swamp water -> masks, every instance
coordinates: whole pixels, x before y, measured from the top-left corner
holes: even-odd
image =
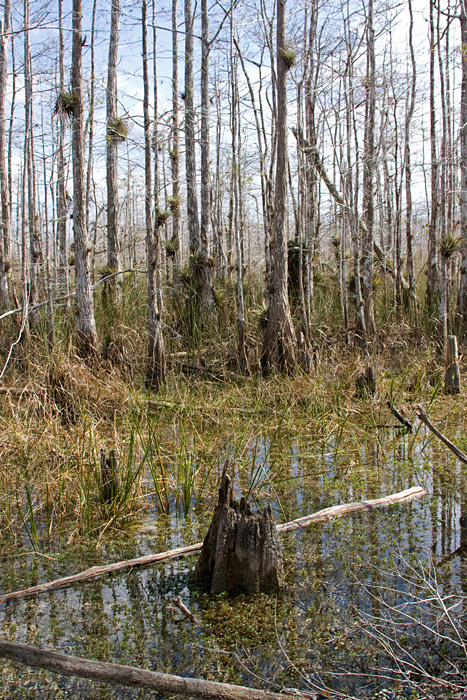
[[[136,666],[181,675],[261,687],[285,686],[313,690],[313,684],[364,697],[385,685],[403,697],[411,693],[410,683],[396,672],[401,665],[393,656],[411,654],[412,680],[424,682],[417,665],[422,663],[427,673],[456,675],[445,659],[457,661],[465,672],[465,648],[459,647],[449,620],[461,624],[467,585],[467,562],[460,548],[459,515],[467,510],[467,481],[464,467],[422,428],[412,436],[393,428],[372,428],[344,441],[318,445],[304,441],[278,444],[262,437],[249,445],[236,485],[236,492],[250,490],[252,503],[270,501],[280,523],[333,505],[383,496],[420,484],[429,496],[405,505],[355,513],[282,536],[288,588],[277,600],[274,596],[209,597],[193,589],[191,579],[195,556],[122,572],[64,590],[0,605],[0,637],[86,658]],[[71,555],[21,556],[3,561],[0,570],[0,594],[80,571],[98,563],[125,559],[202,541],[214,502],[196,504],[187,517],[158,515],[155,505],[126,539],[106,542],[106,552],[84,551]],[[0,698],[39,700],[67,698],[94,699],[156,698],[155,692],[68,678],[0,661]],[[170,599],[179,595],[200,621],[198,628],[179,614]],[[436,577],[436,589],[449,598],[450,613],[446,618],[431,588]],[[434,636],[428,628],[435,628],[444,638]]]

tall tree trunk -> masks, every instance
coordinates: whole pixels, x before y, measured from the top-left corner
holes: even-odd
[[[412,318],[415,318],[416,310],[416,289],[414,265],[412,224],[412,191],[411,168],[410,133],[411,124],[415,106],[416,86],[416,65],[414,48],[413,43],[413,17],[412,0],[408,0],[408,5],[410,17],[409,32],[409,44],[412,74],[411,73],[410,96],[408,99],[405,126],[405,137],[404,154],[405,176],[406,210],[406,237],[407,259],[407,275],[409,287],[409,307]]]
[[[84,146],[83,113],[82,70],[82,11],[81,0],[73,0],[72,25],[73,32],[72,47],[72,63],[71,84],[73,95],[72,146],[73,174],[73,226],[75,253],[75,289],[77,311],[76,322],[77,343],[80,353],[85,356],[95,354],[97,347],[97,335],[95,322],[93,298],[90,283],[88,257],[89,256],[86,225],[85,197]]]
[[[287,77],[285,12],[286,4],[285,0],[277,0],[276,54],[277,112],[276,132],[277,136],[276,157],[276,170],[273,233],[271,243],[271,272],[268,303],[268,319],[264,335],[261,362],[264,371],[274,368],[286,371],[295,371],[297,363],[297,343],[289,305],[287,281],[288,275],[286,224],[287,194]]]
[[[243,288],[243,253],[241,243],[240,178],[240,129],[238,109],[239,105],[237,58],[234,54],[233,32],[234,28],[234,14],[232,9],[230,28],[230,53],[231,75],[230,83],[232,92],[231,107],[232,158],[232,194],[233,214],[232,219],[236,251],[237,275],[236,274],[237,298],[238,358],[239,368],[243,371],[246,365],[245,334],[245,318]]]
[[[120,0],[111,0],[110,39],[109,46],[106,103],[107,130],[106,147],[107,221],[107,264],[108,272],[118,271],[119,267],[118,241],[119,233],[119,206],[118,183],[118,143],[125,138],[125,126],[118,116],[117,89],[117,67],[121,6]],[[113,304],[117,303],[121,285],[116,276],[108,284],[108,290]]]
[[[14,120],[16,101],[16,71],[15,62],[14,35],[11,38],[11,64],[12,68],[11,72],[12,92],[9,121],[8,140],[8,153],[7,157],[8,165],[8,189],[10,194],[9,203],[9,220],[12,221],[13,204],[12,197],[13,174],[12,169],[13,147]],[[11,222],[10,224],[10,235],[4,238],[4,250],[5,260],[10,260],[11,236]]]
[[[193,13],[191,0],[185,0],[184,9],[185,15],[185,134],[186,179],[187,189],[187,219],[189,238],[189,250],[191,256],[198,256],[200,245],[200,229],[199,222],[196,177],[195,142],[195,129],[193,65],[194,58],[193,41]]]
[[[208,0],[201,0],[202,42],[201,70],[201,209],[200,245],[199,252],[200,309],[202,314],[212,315],[214,307],[214,298],[212,286],[212,263],[209,257],[209,239],[211,216],[210,154],[210,146],[209,123],[210,114],[209,85],[209,54],[210,50],[209,31]]]
[[[144,95],[143,100],[145,147],[145,207],[146,229],[147,267],[148,323],[148,362],[146,380],[148,388],[157,390],[164,379],[166,366],[165,355],[161,323],[158,293],[158,268],[160,264],[158,222],[156,224],[156,237],[154,233],[154,227],[152,205],[153,190],[152,185],[152,166],[151,127],[149,111],[149,83],[147,33],[147,0],[143,0],[142,9],[142,38]],[[156,201],[156,216],[159,217],[159,210]],[[159,188],[159,183],[157,183],[157,191]]]
[[[10,211],[10,191],[8,179],[6,140],[6,101],[7,79],[7,61],[8,42],[10,30],[11,0],[5,0],[3,26],[0,22],[0,185],[1,207],[0,250],[0,309],[5,310],[9,305],[8,279],[7,275],[10,265],[6,255],[5,242],[9,240],[11,224]]]
[[[460,107],[460,155],[459,159],[460,173],[460,227],[459,234],[463,242],[462,247],[461,270],[461,275],[458,305],[458,311],[463,323],[464,336],[467,329],[467,242],[467,198],[467,58],[462,50],[461,102]],[[462,47],[467,46],[467,0],[460,0],[460,11],[461,43]]]
[[[45,145],[45,134],[43,114],[43,105],[41,105],[42,148],[43,178],[44,205],[45,253],[46,292],[47,296],[47,339],[50,352],[54,345],[54,324],[53,315],[52,292],[51,280],[50,259],[50,242],[49,229],[48,206],[47,168],[47,161]]]
[[[369,0],[366,31],[367,35],[367,72],[366,87],[365,122],[363,168],[363,212],[362,217],[366,225],[366,231],[362,237],[362,290],[364,305],[365,322],[367,337],[370,341],[375,335],[374,305],[373,296],[373,269],[374,247],[374,194],[375,146],[374,142],[376,98],[375,75],[375,55],[373,17],[373,0]]]
[[[29,37],[29,0],[24,0],[24,25],[26,30],[24,34],[24,73],[25,95],[25,153],[27,177],[28,222],[30,262],[29,285],[29,303],[32,308],[37,303],[38,295],[40,252],[40,246],[36,206],[36,189],[34,155],[33,134],[33,98],[32,75],[31,57]],[[32,328],[36,328],[39,320],[38,310],[32,310],[29,315],[29,323]]]
[[[90,229],[91,190],[93,179],[93,159],[94,137],[94,120],[95,98],[95,30],[96,19],[97,0],[93,0],[93,4],[91,26],[90,55],[90,71],[91,69],[89,92],[89,110],[87,122],[88,132],[88,159],[86,175],[86,228],[89,233]],[[96,203],[94,200],[94,210],[96,219],[98,215]],[[94,253],[93,255],[92,264],[94,264]]]
[[[175,284],[178,285],[180,272],[180,177],[179,170],[180,166],[179,143],[179,112],[178,79],[178,34],[177,11],[177,0],[172,0],[172,145],[171,156],[172,178],[172,232],[171,249],[173,264],[173,276]]]
[[[434,17],[434,0],[430,0],[429,24],[430,26],[430,131],[431,153],[431,208],[428,235],[428,254],[426,300],[428,309],[432,308],[436,301],[439,282],[437,246],[438,208],[438,167],[436,143],[436,111],[435,88],[435,40]]]
[[[67,216],[68,210],[66,192],[65,140],[66,138],[66,115],[64,109],[58,109],[59,125],[59,134],[57,176],[57,227],[58,249],[58,285],[60,295],[68,295],[68,262],[67,239]],[[59,70],[60,76],[58,101],[65,92],[65,71],[64,58],[65,46],[63,24],[63,0],[58,0],[59,20]],[[60,106],[60,102],[56,103]]]

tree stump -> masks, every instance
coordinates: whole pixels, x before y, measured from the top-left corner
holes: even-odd
[[[361,371],[356,380],[356,397],[362,399],[369,397],[374,396],[376,391],[376,378],[374,370],[369,364],[365,369]]]
[[[112,501],[116,498],[118,491],[118,463],[115,450],[111,449],[109,453],[109,457],[107,458],[104,450],[100,451],[101,490],[101,498],[102,502],[108,503]]]
[[[458,354],[457,339],[455,335],[449,335],[447,340],[446,359],[445,382],[445,392],[449,394],[455,394],[460,393],[460,374],[458,362]]]
[[[238,503],[233,500],[233,486],[227,470],[233,466],[233,460],[227,460],[224,468],[219,495],[219,499],[195,569],[195,582],[212,594],[227,593],[246,593],[271,592],[280,590],[283,585],[282,549],[270,505],[266,506],[262,513],[253,513],[244,498]]]

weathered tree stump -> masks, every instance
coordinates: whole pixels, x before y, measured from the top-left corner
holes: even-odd
[[[234,593],[253,593],[279,591],[283,585],[282,549],[270,505],[266,506],[262,513],[253,513],[244,498],[238,503],[233,500],[233,490],[231,478],[227,472],[233,465],[233,460],[227,460],[224,470],[219,491],[219,499],[195,569],[195,582],[213,595],[223,592]]]
[[[100,450],[100,462],[101,484],[101,498],[102,502],[108,503],[112,501],[116,498],[118,491],[118,463],[115,450],[111,449],[109,453],[109,457],[107,458],[104,450]]]
[[[455,394],[460,393],[460,374],[458,362],[458,354],[457,339],[455,335],[449,335],[447,340],[446,357],[445,382],[445,392],[449,394]]]

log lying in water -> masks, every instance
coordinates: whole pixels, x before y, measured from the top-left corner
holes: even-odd
[[[284,700],[288,694],[255,689],[217,682],[188,678],[126,666],[102,662],[92,661],[79,657],[69,656],[39,649],[28,645],[11,643],[0,639],[0,656],[25,665],[48,670],[61,675],[79,677],[102,682],[155,690],[163,696],[175,695],[228,700]],[[314,694],[301,694],[297,691],[293,691],[293,698],[314,698]]]
[[[401,492],[384,497],[334,506],[319,511],[313,514],[282,524],[277,525],[277,529],[279,533],[292,531],[306,527],[314,522],[320,522],[349,513],[364,510],[371,510],[409,502],[428,494],[422,487],[416,486]]]
[[[110,565],[96,566],[79,573],[19,591],[13,592],[0,596],[0,603],[11,600],[18,599],[68,587],[76,583],[83,582],[100,577],[106,574],[133,567],[142,566],[177,558],[187,555],[197,553],[202,549],[202,542],[161,553],[152,554],[129,560],[116,562]],[[426,495],[426,491],[420,487],[413,487],[401,492],[377,499],[338,505],[327,508],[312,514],[287,523],[277,525],[278,532],[287,532],[306,527],[314,522],[320,522],[352,512],[363,510],[370,510],[408,502]]]

